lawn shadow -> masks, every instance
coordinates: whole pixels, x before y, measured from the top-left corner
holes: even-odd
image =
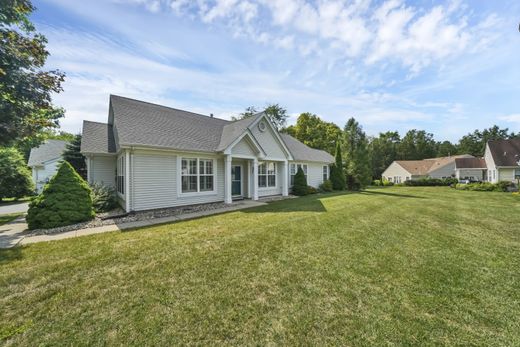
[[[320,199],[326,196],[319,194],[321,195],[313,195],[292,199],[288,199],[270,202],[263,206],[241,210],[246,213],[258,213],[289,212],[325,212],[327,211]]]
[[[381,195],[393,197],[402,198],[407,198],[424,199],[428,199],[422,196],[412,195],[406,194],[392,193],[377,191],[361,191],[358,193],[362,194],[377,195]]]
[[[22,247],[16,246],[11,248],[5,249],[0,249],[0,265],[1,265],[14,261],[22,259]]]

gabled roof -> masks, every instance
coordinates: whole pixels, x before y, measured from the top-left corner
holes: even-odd
[[[486,163],[484,158],[457,158],[455,161],[456,169],[486,169],[487,167]]]
[[[519,166],[520,158],[520,139],[510,139],[508,140],[494,140],[488,141],[488,145],[494,162],[496,166],[501,167],[510,167]]]
[[[251,136],[250,128],[266,114],[262,111],[252,117],[236,121],[229,121],[159,105],[118,96],[110,95],[109,124],[84,121],[81,152],[86,153],[114,153],[116,149],[116,141],[118,146],[139,146],[158,147],[178,150],[202,152],[222,152],[247,133]],[[276,132],[275,136],[290,158],[295,155],[300,160],[326,162],[333,162],[333,158],[326,152],[310,148],[293,138],[282,137]]]
[[[111,95],[110,99],[113,115],[113,121],[117,131],[119,145],[138,145],[169,148],[180,150],[211,152],[216,151],[220,144],[223,127],[229,123],[228,121],[159,105],[118,96]]]
[[[87,121],[83,121],[83,133],[81,145],[81,153],[89,153],[108,154],[116,152],[116,148],[113,131],[113,126],[103,123]]]
[[[397,163],[412,175],[426,175],[447,165],[454,163],[455,160],[459,158],[473,158],[473,156],[466,154],[458,155],[445,157],[431,158],[420,160],[402,160],[394,161]]]
[[[298,161],[306,161],[317,162],[334,163],[334,157],[327,152],[322,150],[314,149],[304,144],[298,140],[288,134],[282,133],[280,135],[282,139],[293,156],[293,160]]]
[[[61,158],[62,154],[66,147],[67,141],[57,140],[47,140],[42,144],[39,147],[33,148],[31,150],[28,162],[28,166],[32,166],[41,165],[45,162],[51,160]]]

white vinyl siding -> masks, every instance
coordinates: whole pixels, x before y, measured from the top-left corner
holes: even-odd
[[[259,197],[265,196],[280,195],[282,194],[282,186],[283,164],[279,162],[277,162],[276,169],[277,172],[276,185],[275,187],[262,188],[258,188],[258,193]]]
[[[208,203],[222,201],[224,200],[224,163],[222,159],[216,156],[208,156],[208,159],[213,159],[215,176],[214,181],[215,188],[214,192],[207,192],[184,194],[181,193],[180,174],[177,169],[181,164],[180,158],[197,158],[192,154],[157,151],[147,151],[142,150],[134,152],[133,159],[133,176],[132,181],[134,190],[132,196],[133,210],[142,210]]]
[[[499,169],[498,172],[498,181],[515,181],[515,169],[503,168],[505,169]]]
[[[90,183],[97,183],[105,186],[112,187],[116,187],[116,156],[94,156],[90,158],[89,169],[89,175]]]
[[[45,162],[40,166],[36,166],[32,168],[32,174],[35,185],[38,193],[41,192],[45,184],[56,174],[60,159],[62,158],[59,158]]]
[[[411,176],[413,180],[417,176],[413,176],[399,164],[395,162],[394,162],[383,172],[382,176],[384,180],[385,179],[391,182],[398,183],[395,181],[402,182],[406,181]]]
[[[256,156],[255,152],[249,143],[249,139],[248,141],[244,136],[231,150],[231,154],[250,156]]]
[[[266,159],[285,159],[286,155],[281,145],[274,134],[270,126],[267,126],[267,129],[262,133],[258,128],[258,124],[256,124],[252,127],[251,131],[253,135],[263,149],[266,153]],[[265,122],[265,120],[261,120],[261,121]]]

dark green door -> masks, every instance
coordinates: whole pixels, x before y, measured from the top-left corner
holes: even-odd
[[[241,166],[235,165],[232,168],[232,196],[238,196],[242,195],[242,186],[241,173],[242,169]]]

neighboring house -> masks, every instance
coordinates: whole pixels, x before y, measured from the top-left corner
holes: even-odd
[[[134,211],[223,201],[230,204],[233,199],[250,198],[256,201],[259,197],[273,195],[288,195],[291,183],[298,167],[302,167],[309,185],[316,187],[329,177],[329,165],[335,159],[325,151],[312,149],[288,135],[279,133],[266,115],[262,112],[249,118],[234,122],[113,95],[110,98],[108,124],[84,121],[81,151],[87,158],[88,181],[115,187],[122,206],[128,211]]]
[[[66,147],[67,142],[59,140],[48,140],[36,148],[32,148],[29,156],[28,165],[32,170],[32,177],[38,193],[42,191],[43,187],[56,172],[59,162],[62,158],[62,155]]]
[[[517,182],[520,177],[520,139],[510,139],[508,140],[492,140],[487,142],[485,151],[484,158],[474,158],[474,160],[463,161],[457,162],[456,174],[457,178],[464,179],[470,179],[483,180],[494,183],[501,181]]]
[[[425,178],[450,178],[456,176],[455,166],[456,159],[465,158],[474,158],[470,155],[466,154],[462,155],[426,159],[422,160],[401,160],[395,161],[382,173],[382,178],[394,183],[401,183],[408,180],[415,180]]]

